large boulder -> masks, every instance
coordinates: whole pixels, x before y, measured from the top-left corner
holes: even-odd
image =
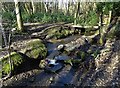
[[[38,39],[31,41],[27,44],[27,48],[25,53],[28,57],[37,59],[38,58],[40,57],[38,56],[45,57],[47,53],[47,51],[45,45]]]
[[[39,57],[44,58],[45,58],[46,54],[47,54],[47,50],[45,46],[40,39],[32,39],[28,40],[24,40],[20,42],[21,41],[16,42],[12,44],[13,49],[19,51],[24,54],[28,56],[30,58],[38,59]]]

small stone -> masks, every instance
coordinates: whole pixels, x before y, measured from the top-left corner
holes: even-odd
[[[57,49],[59,50],[63,49],[64,45],[62,45],[62,44],[58,46]]]
[[[36,36],[38,35],[38,33],[34,33],[31,35]]]
[[[53,77],[50,77],[50,81],[53,81]]]
[[[57,65],[56,60],[49,59],[48,62],[49,65]]]

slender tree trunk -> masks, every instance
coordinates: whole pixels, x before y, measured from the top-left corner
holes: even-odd
[[[0,50],[2,47],[2,15],[0,15]],[[3,8],[2,3],[0,3],[0,8]],[[0,11],[1,14],[3,12],[1,11]],[[0,64],[1,66],[1,62]],[[1,68],[0,70],[2,70]],[[1,75],[0,77],[1,79]]]
[[[70,2],[68,2],[67,14],[68,16],[69,14]]]
[[[99,40],[100,45],[103,45],[104,42],[103,37],[104,36],[103,33],[104,28],[102,28],[103,24],[103,12],[101,12],[99,16],[99,25],[100,29],[99,29],[100,41]]]
[[[36,8],[33,0],[31,0],[32,8],[32,13],[35,13],[36,12]]]
[[[2,32],[0,28],[0,50],[2,47]]]
[[[16,15],[18,28],[20,31],[24,31],[23,26],[22,18],[21,13],[19,8],[19,4],[21,4],[16,0],[14,0],[15,4]]]
[[[42,13],[43,3],[43,2],[40,2],[40,10]]]
[[[30,5],[27,1],[25,4],[25,8],[28,14],[31,15],[32,13],[32,11],[30,9]]]
[[[77,18],[79,13],[80,7],[80,2],[78,2],[76,7],[76,11],[74,16],[75,20],[74,19],[74,24],[77,24]]]
[[[109,11],[109,15],[108,22],[108,26],[110,24],[112,13],[112,11]]]
[[[44,3],[44,5],[46,13],[48,12],[48,3],[46,3],[48,2]]]

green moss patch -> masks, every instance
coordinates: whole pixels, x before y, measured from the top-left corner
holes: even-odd
[[[12,52],[10,56],[11,60],[13,64],[12,65],[12,69],[11,70],[14,71],[16,67],[18,67],[21,63],[22,65],[22,63],[24,60],[22,56],[18,53],[14,52]],[[2,58],[2,70],[3,74],[8,74],[10,72],[10,66],[8,58],[9,60],[9,56],[8,55]]]
[[[36,41],[32,41],[28,43],[26,47],[27,47],[27,49],[25,53],[29,58],[34,58],[35,59],[39,58],[39,56],[44,58],[46,56],[47,52],[47,50],[44,44],[38,39],[34,40]]]
[[[66,28],[64,29],[65,28],[61,29],[59,28],[55,28],[50,30],[47,32],[47,34],[46,38],[49,39],[53,38],[54,39],[59,39],[64,38],[75,33],[77,31],[73,30],[70,30]]]
[[[67,37],[68,36],[73,34],[74,32],[74,31],[66,29],[61,29],[63,30],[58,31],[54,34],[54,38],[58,39]]]
[[[82,59],[83,62],[88,55],[84,52],[82,51],[80,51],[77,53],[77,57]]]

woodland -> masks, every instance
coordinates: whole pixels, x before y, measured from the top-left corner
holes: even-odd
[[[14,2],[0,2],[0,6],[1,10],[0,12],[1,16],[0,31],[0,81],[1,87],[16,87],[18,86],[27,88],[28,87],[39,87],[43,86],[50,87],[54,87],[58,86],[63,87],[94,87],[99,86],[108,87],[114,87],[116,88],[120,86],[120,71],[119,73],[120,65],[119,61],[120,51],[120,2],[115,2],[115,0],[111,0],[111,2],[84,2],[77,0],[41,0],[40,2],[36,2],[33,0],[28,1],[30,2],[19,2],[19,0],[14,0]]]

